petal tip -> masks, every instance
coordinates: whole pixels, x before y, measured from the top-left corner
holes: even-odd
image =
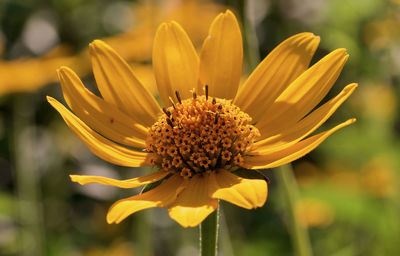
[[[78,182],[78,177],[77,179],[78,175],[69,175],[70,178],[72,182]]]
[[[348,86],[351,86],[352,88],[356,88],[360,85],[357,83],[352,83]]]
[[[114,224],[115,223],[115,219],[113,218],[111,218],[110,214],[107,214],[106,218],[106,222],[109,224]]]
[[[226,18],[231,20],[236,23],[238,23],[236,16],[230,9],[228,9],[224,12],[226,13],[222,13],[223,17],[222,18],[226,19]]]
[[[98,51],[105,48],[109,48],[109,47],[104,41],[96,39],[97,40],[92,41],[89,45],[89,52],[92,56],[93,55]]]
[[[339,49],[335,50],[335,52],[342,54],[345,56],[346,55],[348,55],[347,50],[346,48],[337,48]]]
[[[343,93],[346,94],[350,92],[350,91],[352,92],[358,87],[358,83],[350,83],[352,84],[348,84],[343,90]]]
[[[56,101],[53,97],[49,96],[46,96],[47,101],[51,104],[52,104],[52,102]]]
[[[57,69],[57,73],[61,76],[65,76],[67,72],[73,72],[69,67],[65,66],[61,66],[61,67]]]
[[[348,125],[355,123],[357,120],[356,118],[352,118],[350,119],[346,122]]]
[[[103,41],[98,39],[96,39],[92,41],[89,45],[91,45],[95,47],[98,46],[102,46],[107,44]]]
[[[229,9],[227,9],[224,14],[227,15],[235,16],[233,12]]]

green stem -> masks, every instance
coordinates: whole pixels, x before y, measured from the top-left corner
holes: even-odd
[[[33,122],[33,113],[32,102],[24,95],[16,95],[14,99],[13,145],[16,185],[16,193],[18,198],[17,205],[17,215],[19,226],[19,255],[23,256],[36,255],[43,255],[44,250],[43,245],[44,241],[43,226],[43,219],[42,210],[40,204],[40,191],[38,171],[34,154],[35,150],[34,140],[35,136]],[[30,95],[29,97],[34,97]]]
[[[214,212],[209,215],[200,225],[200,255],[203,256],[213,256],[217,255],[217,243],[218,239],[219,217],[219,208],[217,208]]]
[[[282,192],[284,196],[286,208],[285,209],[289,217],[288,221],[288,225],[292,242],[294,247],[295,255],[300,256],[312,256],[312,251],[310,241],[307,229],[300,222],[296,213],[296,205],[299,198],[299,194],[297,184],[293,172],[291,165],[287,163],[287,165],[282,166],[275,169],[275,174]]]

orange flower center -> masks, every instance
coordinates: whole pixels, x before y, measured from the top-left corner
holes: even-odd
[[[157,122],[151,127],[146,143],[146,150],[150,153],[154,153],[150,160],[150,164],[169,171],[173,171],[178,173],[185,178],[189,178],[195,175],[221,168],[228,170],[235,170],[243,161],[243,156],[252,145],[255,138],[259,136],[259,131],[254,126],[250,124],[252,120],[250,116],[242,111],[228,100],[215,98],[212,99],[207,96],[197,96],[194,93],[193,98],[181,101],[177,92],[178,103],[167,109],[163,109],[165,114],[161,116]]]

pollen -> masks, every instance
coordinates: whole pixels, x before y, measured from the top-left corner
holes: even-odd
[[[164,113],[150,129],[146,142],[146,152],[153,153],[150,164],[169,171],[177,173],[186,179],[211,171],[219,169],[233,170],[238,168],[243,161],[243,157],[250,148],[259,135],[259,131],[251,124],[252,120],[250,116],[242,111],[228,100],[216,98],[212,98],[208,96],[208,87],[206,87],[206,95],[200,96],[193,92],[193,98],[182,100],[178,92],[176,92],[177,103],[174,103],[171,97],[172,107],[162,109]]]

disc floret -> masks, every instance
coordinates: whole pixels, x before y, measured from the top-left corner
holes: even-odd
[[[178,101],[176,104],[172,102],[172,106],[167,109],[163,109],[164,113],[155,124],[151,127],[146,143],[146,151],[153,154],[150,164],[169,171],[178,173],[185,178],[190,178],[196,175],[209,171],[214,171],[221,168],[228,170],[235,170],[243,161],[243,157],[252,145],[254,141],[259,135],[259,131],[251,123],[252,119],[249,115],[241,111],[240,108],[234,105],[228,100],[216,98],[210,98],[206,95],[201,96],[193,95],[193,98],[187,99],[182,101],[178,93],[176,93]]]

